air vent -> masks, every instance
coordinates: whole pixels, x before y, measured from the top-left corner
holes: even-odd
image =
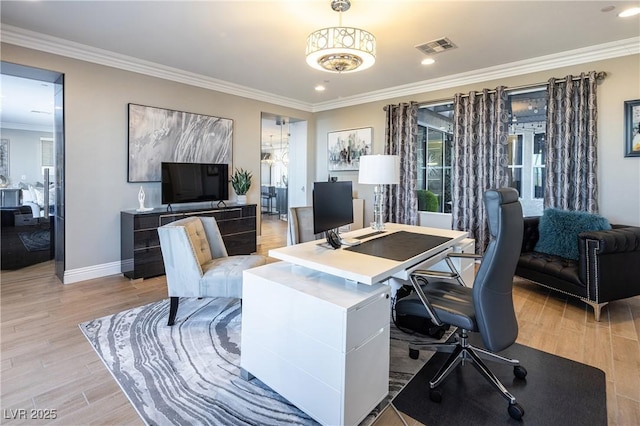
[[[447,37],[435,40],[416,46],[416,48],[426,55],[431,55],[453,49],[457,48],[457,46],[447,38]]]

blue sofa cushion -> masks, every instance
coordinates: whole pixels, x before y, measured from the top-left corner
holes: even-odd
[[[550,208],[545,209],[539,223],[539,239],[535,246],[535,251],[575,260],[579,260],[578,241],[578,235],[583,232],[587,231],[610,230],[611,226],[607,219],[601,216],[581,211],[570,211]]]

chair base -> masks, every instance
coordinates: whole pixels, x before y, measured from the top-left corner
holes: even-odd
[[[450,353],[449,358],[440,368],[433,379],[429,383],[431,389],[433,390],[442,383],[455,368],[460,364],[471,363],[481,374],[486,379],[498,390],[509,403],[509,412],[510,416],[516,419],[520,419],[524,414],[524,410],[517,404],[516,399],[506,388],[486,365],[482,359],[488,360],[510,365],[514,366],[514,376],[520,379],[524,379],[527,373],[526,369],[520,365],[520,361],[515,359],[510,359],[478,347],[471,345],[468,341],[467,331],[459,328],[457,341],[450,343],[416,344],[412,343],[409,345],[410,355],[413,358],[417,358],[419,350],[427,350]],[[439,403],[439,394],[432,394],[432,399]]]

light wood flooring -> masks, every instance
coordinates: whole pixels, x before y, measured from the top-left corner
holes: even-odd
[[[166,298],[166,285],[164,277],[132,281],[121,276],[113,276],[63,286],[53,274],[53,262],[46,262],[17,271],[2,271],[0,278],[1,301],[0,322],[0,361],[0,424],[123,425],[141,425],[142,421],[78,328],[79,323]],[[556,294],[530,283],[520,283],[515,286],[514,297],[520,329],[519,343],[597,367],[606,372],[608,417],[610,425],[640,425],[640,297],[615,302],[604,308],[601,322],[595,323],[591,309],[582,303]],[[265,255],[270,248],[286,245],[286,222],[265,217],[258,252]],[[376,426],[421,425],[408,417],[401,418],[389,407],[376,422]],[[28,418],[31,410],[55,410],[55,420],[35,420]],[[27,419],[14,419],[19,412],[26,409]],[[527,401],[520,401],[525,408]]]

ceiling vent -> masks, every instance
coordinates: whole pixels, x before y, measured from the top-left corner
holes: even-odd
[[[416,48],[426,55],[431,55],[453,49],[458,47],[448,38],[445,37],[440,39],[435,40],[416,46]]]

